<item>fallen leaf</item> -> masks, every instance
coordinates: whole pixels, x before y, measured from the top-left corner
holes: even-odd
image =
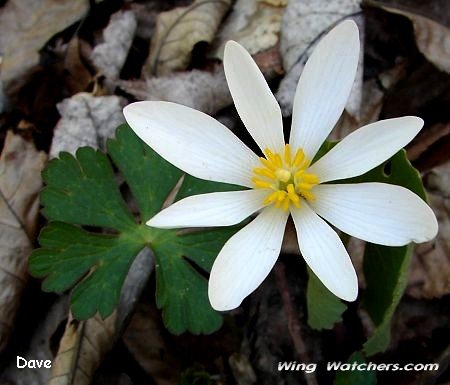
[[[93,49],[91,57],[94,64],[101,73],[110,79],[114,79],[118,78],[126,59],[133,40],[137,25],[136,18],[133,11],[119,11],[111,16],[108,26],[103,30],[103,43],[99,44]]]
[[[438,141],[446,136],[450,135],[450,123],[439,123],[427,129],[422,130],[418,136],[411,145],[407,149],[408,154],[408,158],[413,161],[419,159],[421,155],[428,151],[432,145]]]
[[[74,154],[78,147],[85,146],[90,146],[97,148],[105,149],[106,138],[113,137],[116,127],[124,122],[122,111],[124,103],[118,96],[94,96],[88,93],[79,93],[69,98],[64,100],[57,105],[61,118],[55,129],[49,156],[52,158],[58,155],[63,150]]]
[[[281,1],[243,0],[237,0],[218,33],[214,43],[215,48],[212,53],[213,57],[223,59],[224,44],[229,40],[237,41],[245,47],[251,55],[264,51],[278,44],[281,27],[281,22],[287,1]]]
[[[178,382],[179,373],[182,369],[182,365],[173,354],[163,337],[164,331],[160,321],[160,312],[156,309],[147,304],[139,304],[123,336],[123,340],[127,348],[142,368],[150,375],[157,385],[172,385]]]
[[[103,321],[98,314],[87,321],[81,322],[71,319],[68,322],[62,339],[60,343],[58,354],[53,362],[52,367],[51,376],[47,384],[52,385],[87,385],[91,383],[93,374],[100,364],[102,359],[106,352],[110,350],[114,343],[114,331],[117,313],[115,312]]]
[[[122,290],[120,302],[117,308],[110,316],[103,320],[99,314],[89,320],[79,322],[70,317],[59,346],[58,352],[53,362],[50,379],[46,385],[87,385],[91,384],[93,376],[106,354],[113,346],[122,332],[124,326],[136,304],[137,300],[142,292],[153,269],[153,256],[149,249],[144,249],[136,258],[131,267]]]
[[[89,3],[85,1],[57,0],[44,0],[40,1],[28,0],[8,0],[0,10],[0,51],[3,57],[1,68],[0,77],[3,81],[6,88],[11,80],[19,77],[39,63],[39,51],[50,38],[82,18],[88,11]]]
[[[38,324],[36,329],[32,336],[26,349],[18,351],[17,355],[25,358],[45,361],[46,360],[53,361],[52,342],[52,338],[61,324],[67,317],[67,313],[69,306],[68,296],[64,295],[55,302],[47,313],[44,320]],[[17,367],[16,356],[13,356],[8,367],[4,371],[0,379],[0,383],[3,384],[2,380],[4,379],[15,385],[40,385],[46,384],[50,376],[51,368],[40,368],[37,370],[29,370]]]
[[[364,23],[360,8],[360,0],[351,0],[344,2],[337,0],[328,1],[324,0],[316,1],[290,0],[283,15],[280,43],[280,49],[286,74],[282,80],[276,95],[281,107],[283,116],[290,116],[292,112],[293,101],[297,84],[304,65],[318,41],[332,28],[341,21],[347,19],[352,19],[359,25],[361,48],[359,64],[355,82],[346,106],[346,111],[358,120],[361,101],[362,87],[363,62]]]
[[[223,68],[222,66],[217,66],[212,72],[197,70],[195,69],[188,72],[179,72],[165,76],[148,78],[144,80],[122,81],[119,80],[117,84],[127,93],[132,95],[139,100],[161,100],[179,103],[212,115],[233,103],[226,81]],[[274,49],[270,49],[254,55],[254,59],[264,75],[267,79],[271,79],[279,75],[282,71],[278,50]]]
[[[175,70],[179,70],[186,69],[190,61],[193,48],[198,43],[203,41],[207,42],[211,42],[223,17],[228,10],[231,4],[230,0],[195,0],[192,4],[186,7],[179,7],[169,11],[160,13],[157,19],[156,31],[151,42],[149,57],[144,67],[144,73],[154,75],[165,75]]]
[[[433,240],[429,242],[417,245],[413,255],[409,278],[407,293],[416,298],[439,298],[450,293],[450,162],[435,168],[427,177],[426,182],[430,203],[437,217],[439,225],[439,229],[437,237]]]
[[[212,115],[221,109],[233,103],[225,78],[223,67],[221,67],[212,72],[194,70],[187,72],[181,72],[166,76],[149,78],[145,80],[129,81],[119,81],[118,85],[125,91],[139,100],[161,100],[174,102],[182,104]]]
[[[141,38],[150,40],[153,36],[156,25],[156,21],[158,13],[159,8],[162,4],[158,2],[154,2],[138,3],[134,2],[129,4],[130,9],[134,12],[137,22],[136,36]]]
[[[450,73],[450,29],[447,27],[427,17],[416,13],[411,10],[397,8],[389,6],[377,1],[369,1],[368,4],[383,9],[388,12],[398,14],[406,17],[412,22],[414,30],[416,42],[419,50],[424,54],[424,56],[438,68],[443,71]]]
[[[70,94],[74,94],[85,91],[93,80],[90,72],[83,62],[83,47],[88,47],[87,43],[75,36],[68,44],[66,50],[64,58],[64,68],[67,75],[65,78],[67,87]]]
[[[42,186],[41,172],[46,162],[47,156],[42,152],[38,152],[31,143],[27,142],[21,137],[8,131],[0,160],[0,295],[0,352],[5,347],[14,323],[15,316],[20,303],[20,297],[28,278],[27,269],[27,262],[34,245],[39,205],[38,194]]]

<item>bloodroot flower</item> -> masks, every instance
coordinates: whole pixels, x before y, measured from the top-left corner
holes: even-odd
[[[387,160],[415,137],[423,125],[422,119],[411,116],[379,121],[365,126],[350,134],[316,162],[311,161],[341,115],[349,95],[356,73],[360,47],[357,25],[350,20],[338,25],[321,40],[306,64],[298,84],[295,96],[289,144],[284,143],[281,111],[262,74],[248,52],[236,42],[230,41],[226,44],[224,56],[225,75],[239,116],[264,155],[260,157],[254,153],[229,130],[210,116],[182,105],[160,101],[147,101],[130,104],[123,110],[126,120],[139,137],[164,158],[187,173],[202,179],[241,185],[250,188],[242,191],[218,192],[188,197],[161,211],[147,222],[149,226],[163,228],[225,226],[237,224],[258,211],[257,216],[227,241],[215,260],[210,275],[208,292],[211,305],[218,310],[229,310],[238,307],[243,299],[255,290],[269,273],[278,258],[288,216],[292,216],[296,229],[300,251],[307,264],[328,289],[337,296],[348,301],[355,300],[358,292],[357,277],[349,256],[338,235],[327,222],[352,236],[374,243],[391,246],[431,240],[437,234],[437,223],[434,213],[421,198],[405,188],[383,183],[323,184],[327,182],[361,175]]]

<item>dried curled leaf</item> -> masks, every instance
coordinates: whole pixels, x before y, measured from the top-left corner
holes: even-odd
[[[125,81],[119,82],[120,87],[139,100],[164,100],[179,103],[212,115],[232,103],[231,95],[226,82],[223,67],[212,72],[194,70],[187,72],[182,72],[166,76],[149,78],[145,80]]]
[[[158,16],[156,30],[151,42],[150,55],[144,69],[146,73],[154,75],[164,75],[176,70],[184,69],[188,66],[191,56],[192,50],[196,44],[202,41],[211,42],[213,38],[221,20],[229,8],[231,3],[230,0],[196,0],[189,6],[176,8],[167,12],[163,12]]]
[[[94,96],[88,93],[80,93],[62,101],[57,106],[61,118],[55,129],[50,152],[50,157],[55,157],[62,151],[74,153],[78,147],[87,146],[104,149],[107,139],[113,136],[116,126],[124,122],[122,113],[123,101],[117,96]]]
[[[92,61],[100,72],[104,74],[107,78],[114,79],[118,77],[130,49],[137,26],[136,17],[132,11],[119,11],[111,16],[110,22],[103,32],[103,38],[104,42],[96,46],[92,52]]]
[[[44,0],[40,1],[28,0],[9,0],[0,10],[0,51],[3,57],[1,69],[1,78],[6,84],[39,63],[39,51],[51,37],[80,19],[88,10],[88,2],[67,0]]]
[[[218,33],[213,54],[213,56],[222,59],[225,43],[230,39],[238,42],[244,46],[252,55],[266,50],[274,46],[278,43],[281,26],[281,22],[287,1],[272,1],[250,0],[237,0],[233,7],[232,11],[226,19]]]
[[[46,163],[46,155],[36,150],[33,145],[27,142],[21,137],[8,132],[0,159],[0,351],[4,348],[12,328],[16,312],[20,303],[20,296],[27,280],[27,265],[28,257],[33,248],[38,210],[38,193],[42,186],[41,171]]]
[[[406,10],[383,5],[377,2],[370,2],[371,5],[378,6],[386,11],[407,17],[413,24],[416,42],[419,49],[429,61],[433,63],[436,67],[445,72],[450,73],[450,29],[447,27],[429,18],[413,12]]]
[[[65,332],[60,344],[58,353],[52,365],[52,373],[47,385],[87,385],[91,383],[92,375],[100,364],[105,353],[111,348],[114,341],[114,332],[117,312],[115,312],[103,321],[98,314],[94,318],[81,322],[69,318]]]

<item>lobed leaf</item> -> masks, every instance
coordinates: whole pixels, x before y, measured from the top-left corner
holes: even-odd
[[[34,251],[30,259],[30,270],[33,275],[44,278],[43,290],[60,292],[72,288],[72,311],[76,319],[88,319],[98,312],[104,318],[112,313],[119,299],[121,289],[128,271],[134,259],[141,249],[148,246],[155,254],[157,287],[156,298],[158,307],[163,309],[163,319],[169,330],[177,334],[188,330],[194,333],[210,333],[221,326],[221,315],[212,309],[207,298],[207,277],[215,257],[228,238],[236,231],[237,227],[190,232],[150,228],[141,223],[157,213],[182,180],[177,199],[194,194],[235,189],[237,187],[219,183],[205,182],[189,176],[182,179],[183,173],[160,157],[137,137],[127,125],[117,128],[116,138],[108,142],[109,154],[123,176],[137,203],[140,213],[140,220],[138,224],[128,209],[118,186],[111,162],[105,154],[87,147],[78,150],[75,157],[67,153],[61,153],[60,158],[50,162],[44,174],[46,186],[41,195],[44,213],[51,222],[42,232],[39,240],[41,247]],[[94,232],[79,226],[92,226],[110,229],[109,234]]]

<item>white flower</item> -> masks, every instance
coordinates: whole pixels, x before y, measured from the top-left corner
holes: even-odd
[[[396,246],[433,239],[437,232],[437,222],[433,212],[421,198],[405,188],[384,183],[326,184],[322,183],[361,175],[385,161],[414,138],[424,124],[421,118],[411,116],[381,121],[367,125],[350,134],[314,164],[310,163],[342,113],[356,74],[360,46],[357,25],[349,20],[338,25],[320,41],[304,68],[295,96],[289,145],[284,143],[281,111],[262,74],[246,50],[234,41],[228,42],[225,48],[224,65],[227,81],[237,110],[247,129],[266,157],[258,157],[228,129],[210,116],[182,105],[160,101],[135,102],[124,109],[126,120],[140,138],[164,158],[187,173],[202,179],[241,185],[251,188],[243,191],[210,193],[188,197],[163,210],[146,223],[150,226],[164,228],[223,226],[237,224],[254,213],[260,212],[253,220],[228,240],[217,257],[211,271],[208,293],[211,304],[216,310],[228,310],[239,306],[243,299],[256,289],[270,272],[278,257],[289,212],[294,220],[301,252],[306,262],[327,288],[340,298],[349,301],[356,300],[358,289],[356,273],[340,238],[327,222],[348,234],[373,243]]]

